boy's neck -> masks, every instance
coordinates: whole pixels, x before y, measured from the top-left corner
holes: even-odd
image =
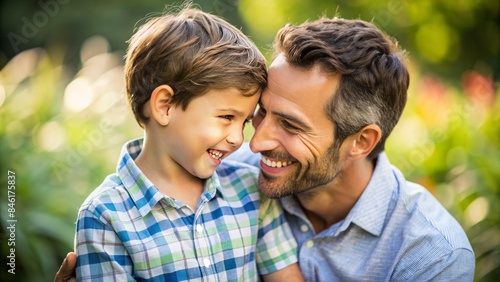
[[[153,142],[149,142],[145,138],[142,150],[139,155],[135,160],[136,164],[150,181],[154,184],[157,189],[166,195],[182,202],[189,206],[195,212],[200,197],[204,187],[204,180],[194,176],[177,163],[172,160],[165,152],[162,152],[160,146],[155,146]]]

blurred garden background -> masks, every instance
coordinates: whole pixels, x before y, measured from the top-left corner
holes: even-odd
[[[0,121],[1,281],[51,281],[63,258],[72,247],[77,210],[87,195],[109,174],[113,173],[122,143],[142,135],[124,99],[123,58],[127,41],[135,29],[149,17],[160,14],[169,5],[180,2],[153,0],[86,0],[20,0],[0,2]],[[497,281],[500,276],[500,109],[499,88],[500,62],[499,0],[424,0],[420,1],[340,0],[208,0],[193,2],[201,9],[223,17],[247,33],[270,61],[272,41],[278,29],[287,23],[299,24],[306,20],[314,20],[322,15],[361,19],[371,21],[399,41],[409,53],[411,64],[411,82],[408,104],[401,120],[387,142],[387,153],[392,161],[410,180],[424,184],[457,219],[466,231],[476,254],[476,281]],[[10,225],[15,218],[15,275],[7,273],[12,239]],[[8,170],[15,173],[15,197],[8,197]],[[250,128],[245,136],[248,141],[252,133]]]

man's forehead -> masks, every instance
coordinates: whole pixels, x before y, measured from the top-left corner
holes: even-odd
[[[263,94],[278,95],[285,99],[299,103],[308,103],[311,99],[318,100],[328,99],[334,94],[339,82],[340,75],[326,73],[318,66],[314,66],[310,68],[302,68],[291,64],[287,62],[284,56],[280,53],[272,63],[268,72],[268,85]]]
[[[278,56],[275,57],[270,66],[269,69],[275,68],[280,66],[288,64],[285,57],[281,52]]]
[[[283,82],[279,84],[289,85],[288,84],[298,83],[301,81],[296,79],[300,77],[303,80],[314,81],[320,83],[326,80],[330,80],[332,77],[336,78],[340,78],[339,74],[324,71],[322,67],[318,64],[306,68],[304,67],[300,67],[289,63],[283,54],[279,54],[273,61],[270,66],[268,70],[268,80],[274,80],[278,82]]]

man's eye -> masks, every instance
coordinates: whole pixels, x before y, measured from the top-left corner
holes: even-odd
[[[258,115],[265,116],[266,114],[266,110],[261,107],[260,107],[257,113]]]
[[[291,130],[298,130],[298,128],[290,123],[286,120],[282,120],[282,124],[284,128]]]

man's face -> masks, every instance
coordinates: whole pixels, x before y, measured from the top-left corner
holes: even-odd
[[[307,70],[295,67],[287,63],[281,54],[274,61],[269,69],[268,84],[261,97],[259,110],[254,117],[253,124],[256,130],[250,144],[251,151],[262,153],[261,172],[259,176],[259,188],[263,193],[272,198],[282,197],[303,192],[316,187],[330,183],[340,171],[339,160],[339,147],[334,142],[334,126],[325,113],[325,106],[334,94],[339,82],[339,77],[327,74],[316,67]]]

